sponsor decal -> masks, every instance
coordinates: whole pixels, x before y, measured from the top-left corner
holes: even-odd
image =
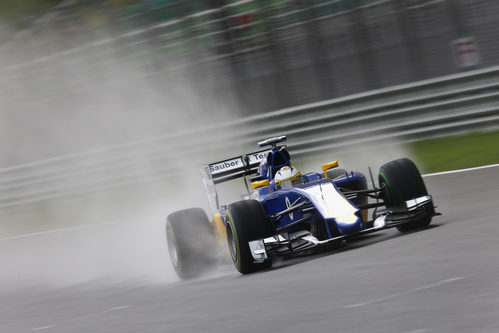
[[[260,152],[258,152],[247,155],[249,159],[249,163],[251,164],[260,163],[263,159],[264,158],[266,153],[270,152],[270,150],[266,151]]]
[[[244,164],[242,158],[238,158],[230,160],[229,160],[209,165],[210,171],[212,175],[220,173],[226,171],[228,171],[240,168],[244,166]]]
[[[209,170],[212,176],[224,172],[234,170],[245,167],[245,163],[242,156],[232,159],[212,164],[209,165]],[[252,165],[260,163],[265,156],[265,154],[270,151],[265,151],[252,153],[247,155],[249,164]]]

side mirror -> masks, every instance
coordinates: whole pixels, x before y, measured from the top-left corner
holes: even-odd
[[[325,178],[327,178],[327,170],[329,170],[338,167],[338,161],[332,161],[334,162],[327,163],[322,165],[322,169],[324,173]]]

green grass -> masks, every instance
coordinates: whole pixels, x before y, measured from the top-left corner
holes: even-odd
[[[448,137],[412,143],[407,145],[407,147],[415,157],[421,172],[427,173],[459,169],[491,164],[495,164],[499,163],[499,131],[484,133],[474,133],[466,135]]]
[[[61,1],[62,0],[2,0],[0,3],[0,21],[16,28],[24,28],[32,19],[41,15]]]

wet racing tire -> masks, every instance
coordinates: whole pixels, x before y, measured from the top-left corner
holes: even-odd
[[[198,277],[215,266],[217,259],[217,247],[215,237],[211,228],[210,223],[206,214],[201,208],[191,208],[172,213],[167,217],[166,224],[166,232],[169,255],[173,266],[178,276],[182,279],[190,279]]]
[[[229,205],[227,212],[227,238],[231,257],[236,268],[241,274],[246,274],[262,270],[271,267],[272,263],[271,258],[261,263],[254,263],[248,242],[273,236],[273,228],[261,204],[255,200],[243,200]]]
[[[378,178],[380,186],[385,188],[383,195],[383,199],[387,208],[402,204],[407,200],[423,196],[428,195],[427,189],[419,171],[414,163],[409,158],[402,158],[386,163],[380,168]],[[423,214],[407,223],[397,226],[397,229],[402,232],[412,231],[429,225],[431,221],[434,211],[434,207],[427,207],[428,214]]]

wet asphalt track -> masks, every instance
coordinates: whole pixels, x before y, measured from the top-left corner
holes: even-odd
[[[120,284],[108,285],[98,282],[55,290],[28,290],[0,293],[0,332],[212,332],[453,332],[499,332],[499,174],[499,167],[463,173],[428,177],[426,182],[443,216],[435,218],[432,227],[418,232],[402,235],[395,230],[388,230],[347,245],[329,253],[286,262],[269,271],[248,276],[241,276],[228,267],[226,274],[190,282],[178,282],[161,285]]]

